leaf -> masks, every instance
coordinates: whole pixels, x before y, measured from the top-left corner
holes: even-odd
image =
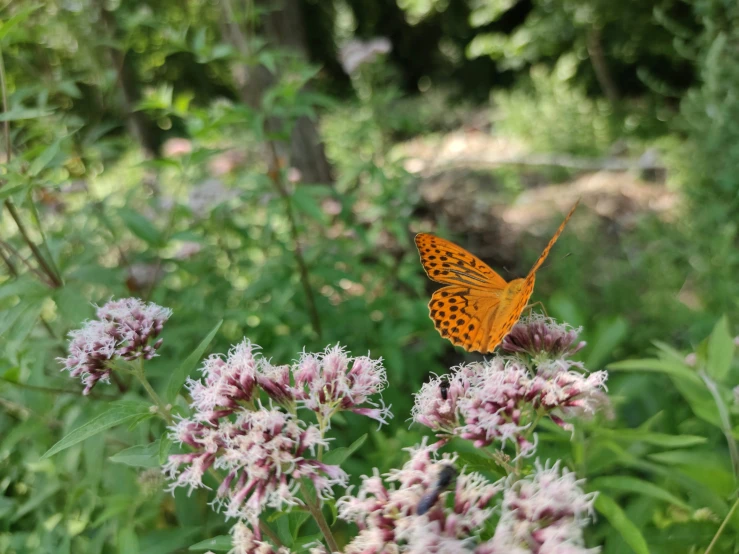
[[[166,401],[170,403],[174,401],[187,378],[198,363],[202,357],[206,349],[222,325],[223,321],[221,319],[203,340],[178,368],[173,371],[166,388],[165,397]]]
[[[24,21],[35,11],[41,7],[40,3],[39,5],[29,7],[16,13],[13,17],[11,17],[0,26],[0,40],[4,39],[13,28]]]
[[[329,451],[324,457],[323,462],[332,465],[340,465],[354,453],[367,439],[368,435],[365,433],[348,447],[342,447]]]
[[[33,177],[37,176],[41,171],[47,167],[59,152],[62,139],[58,139],[49,146],[38,156],[34,159],[29,168],[28,174]]]
[[[641,532],[636,526],[625,514],[613,499],[599,492],[595,502],[595,507],[597,511],[603,515],[620,534],[624,540],[636,554],[649,554],[648,546]]]
[[[109,458],[113,462],[135,467],[153,468],[160,466],[159,459],[160,442],[157,441],[152,443],[144,445],[136,445],[121,451]]]
[[[325,221],[326,215],[313,195],[310,190],[311,186],[303,185],[297,187],[291,197],[292,200],[297,210],[302,213],[320,222]]]
[[[138,416],[147,411],[149,408],[140,403],[130,402],[120,402],[112,408],[77,428],[72,431],[49,449],[40,459],[42,460],[50,457],[96,434],[125,422]]]
[[[594,339],[585,363],[586,367],[591,368],[601,367],[604,362],[611,356],[614,349],[623,341],[627,334],[629,328],[625,319],[619,316],[613,319],[602,322],[597,326]]]
[[[133,527],[124,527],[119,531],[117,539],[118,554],[139,554],[139,544],[137,535]]]
[[[151,221],[139,213],[129,208],[121,208],[118,212],[126,225],[134,235],[151,245],[160,246],[162,241],[161,234]]]
[[[696,373],[691,370],[687,365],[674,362],[669,360],[651,359],[636,359],[634,360],[626,360],[609,364],[606,369],[616,371],[639,371],[663,373],[668,375],[680,377],[696,384],[700,384],[703,388],[703,383]]]
[[[687,503],[668,491],[650,482],[633,477],[623,476],[612,476],[596,478],[589,483],[592,488],[599,490],[607,488],[619,491],[630,492],[664,501],[689,511],[693,510]]]
[[[158,461],[159,465],[163,465],[167,458],[172,445],[172,441],[166,434],[161,437],[159,442]]]
[[[34,109],[14,108],[6,112],[0,114],[0,122],[9,121],[16,121],[21,120],[34,119],[51,115],[55,112],[39,109]]]
[[[194,551],[206,551],[210,550],[219,552],[224,551],[228,551],[232,549],[232,543],[231,536],[227,535],[220,535],[195,544],[189,547],[189,550]]]
[[[729,325],[727,317],[723,316],[716,324],[711,334],[708,339],[708,349],[707,370],[710,375],[719,382],[723,381],[729,371],[734,354],[735,345],[734,340],[729,331]]]
[[[708,442],[705,437],[693,435],[674,435],[659,433],[648,432],[636,429],[618,429],[614,430],[606,429],[600,429],[596,433],[617,440],[623,440],[633,442],[645,442],[645,443],[666,448],[675,448],[692,446]]]

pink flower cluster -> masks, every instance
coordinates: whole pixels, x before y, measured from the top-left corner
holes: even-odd
[[[519,346],[537,348],[535,360],[516,359],[496,357],[489,361],[464,365],[454,369],[451,375],[436,378],[425,384],[417,395],[412,414],[415,421],[434,430],[443,442],[455,435],[474,442],[475,446],[481,447],[500,442],[503,447],[508,440],[516,442],[522,454],[532,454],[534,446],[529,437],[538,418],[546,416],[563,428],[571,429],[571,425],[564,421],[562,417],[578,415],[592,415],[599,407],[607,405],[607,398],[604,393],[607,372],[601,371],[585,374],[581,364],[562,357],[572,352],[571,346],[576,338],[570,336],[568,341],[550,340],[558,331],[541,332],[539,320],[534,320],[531,327],[521,326],[517,334]],[[537,349],[543,345],[551,345],[552,351]],[[546,337],[536,346],[535,336]],[[521,338],[526,335],[532,340],[527,342]]]
[[[162,344],[162,339],[150,344],[161,332],[164,324],[172,314],[171,310],[136,298],[127,298],[109,302],[96,310],[98,319],[85,322],[82,328],[70,332],[69,355],[65,358],[57,358],[72,377],[81,376],[85,385],[84,394],[88,394],[99,380],[108,381],[112,367],[111,363],[118,357],[128,361],[139,359],[151,359]]]
[[[521,319],[504,338],[501,344],[501,350],[512,353],[524,353],[534,358],[565,358],[573,355],[582,349],[587,343],[577,340],[582,328],[574,328],[566,324],[557,322],[553,319],[533,312],[529,317]]]
[[[268,543],[260,540],[252,531],[248,526],[241,522],[237,522],[232,528],[230,532],[232,539],[232,548],[228,554],[290,554],[290,550],[285,547],[281,547],[276,549]]]
[[[203,475],[211,468],[224,471],[225,476],[217,492],[216,507],[226,506],[226,516],[249,520],[253,525],[264,508],[287,509],[300,503],[296,493],[301,479],[310,479],[320,499],[328,498],[334,485],[346,483],[346,474],[337,466],[325,464],[308,456],[315,456],[316,450],[329,447],[323,433],[328,427],[328,419],[339,410],[349,410],[384,421],[388,416],[387,410],[361,407],[362,403],[370,403],[369,395],[381,392],[385,384],[385,372],[380,361],[364,357],[350,358],[341,347],[330,347],[318,354],[303,353],[296,364],[276,366],[259,354],[259,347],[245,340],[232,348],[226,358],[215,355],[204,361],[202,380],[187,380],[194,411],[192,418],[182,419],[170,430],[172,439],[191,448],[191,452],[171,455],[164,471],[172,481],[170,491],[181,486],[191,489],[203,487]],[[307,424],[296,418],[295,411],[301,408],[313,410],[319,414],[319,425]],[[265,396],[279,407],[263,407],[261,395]]]
[[[386,373],[381,360],[374,360],[366,356],[350,357],[341,346],[328,347],[321,353],[303,353],[295,364],[276,366],[258,354],[259,347],[245,340],[232,348],[225,360],[216,354],[207,359],[201,371],[204,376],[202,381],[188,380],[187,384],[193,400],[192,406],[196,412],[196,418],[213,422],[252,402],[260,390],[264,391],[270,399],[292,411],[297,406],[314,411],[327,422],[330,417],[339,411],[351,411],[374,419],[382,423],[392,416],[388,408],[373,401],[369,397],[381,393],[387,384]]]
[[[566,469],[560,470],[558,462],[550,469],[537,462],[535,471],[532,475],[511,483],[504,493],[501,517],[493,538],[480,550],[478,554],[522,554],[535,553],[572,554],[593,554],[600,552],[598,548],[589,549],[584,546],[582,530],[587,524],[592,513],[596,494],[583,492],[582,481]]]
[[[461,472],[447,490],[437,490],[439,475],[445,467],[454,463],[455,457],[445,453],[440,461],[432,458],[434,450],[424,444],[409,449],[412,459],[399,470],[393,470],[383,478],[376,472],[371,476],[364,476],[356,495],[343,496],[337,503],[339,517],[358,526],[359,534],[345,547],[344,554],[378,554],[403,552],[448,554],[474,551],[474,535],[480,531],[492,513],[491,500],[501,489],[498,484],[489,483],[482,474]],[[439,498],[423,516],[417,513],[419,504],[429,493]]]

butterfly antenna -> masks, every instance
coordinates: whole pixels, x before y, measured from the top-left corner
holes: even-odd
[[[550,258],[540,269],[540,270],[545,269],[551,265],[553,264],[556,259]],[[563,260],[572,255],[572,252],[569,252],[560,257],[559,260]]]

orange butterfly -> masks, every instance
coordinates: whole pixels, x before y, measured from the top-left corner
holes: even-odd
[[[425,233],[418,234],[415,239],[423,266],[429,278],[436,282],[448,285],[434,292],[429,304],[430,316],[440,334],[467,351],[492,352],[518,321],[533,292],[536,272],[541,266],[579,204],[579,199],[572,208],[530,271],[526,278],[515,279],[508,283],[492,269],[478,258],[462,248],[444,239]]]

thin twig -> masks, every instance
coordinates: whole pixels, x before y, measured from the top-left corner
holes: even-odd
[[[47,275],[34,266],[25,258],[21,254],[18,250],[14,248],[11,244],[4,241],[0,240],[0,246],[2,246],[12,254],[16,256],[23,264],[43,282],[47,285],[53,288],[54,287],[53,283],[48,280]]]
[[[307,507],[311,514],[314,518],[327,542],[330,552],[339,552],[338,545],[323,514],[320,506],[314,499],[307,486],[301,481],[300,488],[302,493]]]
[[[300,279],[307,299],[309,311],[313,328],[319,339],[322,335],[321,324],[312,288],[309,279],[309,272],[304,258],[302,252],[299,233],[295,216],[293,212],[290,196],[288,192],[281,182],[281,173],[279,165],[279,159],[277,155],[276,147],[273,141],[268,140],[267,144],[271,155],[269,174],[273,184],[284,201],[286,214],[289,221],[290,231],[295,247],[294,252],[300,275]]]
[[[734,513],[739,505],[739,496],[732,506],[729,512],[723,521],[705,552],[704,554],[710,554],[713,548],[717,542],[724,530],[727,524],[732,517]]]
[[[57,288],[63,285],[61,279],[48,263],[36,245],[30,238],[15,207],[10,198],[4,202],[17,226],[24,240],[28,245],[37,261],[49,278],[54,288]],[[2,51],[0,48],[0,89],[2,92],[2,103],[3,113],[7,113],[8,107],[4,63]],[[4,131],[6,146],[6,163],[10,164],[11,158],[11,146],[9,121],[6,120],[3,127]],[[4,181],[0,186],[4,185]]]
[[[12,261],[6,254],[3,248],[0,246],[0,255],[8,268],[9,273],[14,277],[18,277],[18,273],[17,269],[12,262]]]

